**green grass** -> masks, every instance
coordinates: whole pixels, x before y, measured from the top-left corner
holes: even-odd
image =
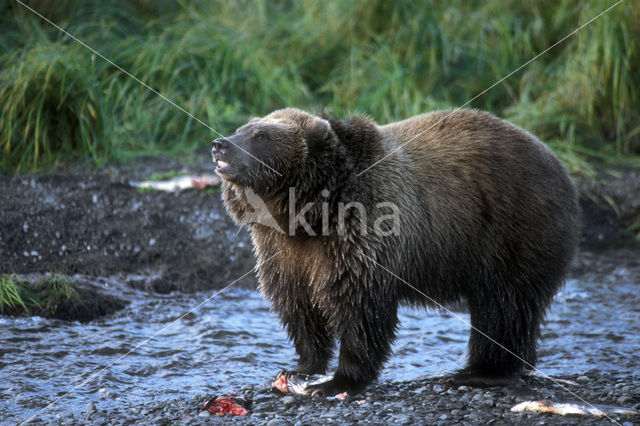
[[[289,105],[317,111],[326,106],[339,115],[363,111],[382,123],[437,109],[460,106],[609,6],[614,0],[572,1],[567,0],[409,1],[363,0],[330,2],[261,0],[236,2],[147,0],[96,2],[37,0],[28,4],[224,135],[249,118]],[[87,159],[98,164],[152,154],[187,155],[208,144],[216,134],[12,1],[0,5],[0,126],[1,172],[34,171],[72,159]],[[590,159],[596,157],[614,161],[640,153],[640,6],[637,0],[627,0],[606,15],[472,102],[471,107],[489,110],[524,127],[545,140],[575,172],[591,173]]]
[[[30,307],[39,306],[37,301],[32,294],[27,283],[17,280],[12,277],[6,276],[0,278],[0,313],[12,311],[17,311],[30,312]]]
[[[12,276],[5,276],[0,278],[0,313],[13,314],[30,313],[42,313],[54,315],[61,305],[69,303],[81,303],[79,296],[75,289],[73,284],[67,277],[55,273],[51,273],[40,281],[32,284],[18,279]]]
[[[60,305],[67,303],[77,303],[81,302],[72,282],[66,276],[54,273],[51,274],[39,282],[36,287],[39,303],[42,308],[51,314],[55,313]]]

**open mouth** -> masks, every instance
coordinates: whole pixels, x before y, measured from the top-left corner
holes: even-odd
[[[230,166],[228,163],[227,163],[221,160],[217,160],[217,164],[216,171],[223,171],[231,167]]]
[[[215,171],[222,179],[230,181],[235,179],[239,174],[243,168],[241,164],[234,164],[234,160],[225,157],[221,155],[219,156],[213,154],[213,162],[215,169]],[[228,162],[230,160],[231,164]]]

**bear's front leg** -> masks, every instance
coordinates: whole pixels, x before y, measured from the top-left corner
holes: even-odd
[[[394,340],[397,323],[397,302],[394,298],[382,291],[377,294],[360,296],[357,300],[353,300],[340,316],[339,334],[340,338],[340,350],[337,368],[333,378],[326,382],[307,386],[306,392],[313,395],[332,396],[344,392],[352,394],[358,393],[378,377],[379,372],[391,353],[391,345]]]
[[[325,374],[335,346],[334,339],[329,326],[328,319],[316,308],[311,305],[307,300],[293,304],[280,311],[280,316],[299,357],[297,365],[291,370],[282,371],[279,375],[284,375],[287,379],[294,375]]]

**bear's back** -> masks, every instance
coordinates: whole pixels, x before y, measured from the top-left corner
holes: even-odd
[[[423,255],[441,257],[443,265],[461,257],[477,258],[477,265],[489,265],[516,259],[541,259],[544,253],[559,253],[561,269],[565,267],[568,258],[573,256],[578,236],[578,208],[576,191],[563,165],[542,142],[526,131],[488,113],[472,110],[454,110],[429,113],[379,127],[385,149],[396,152],[386,160],[397,170],[404,169],[402,175],[409,176],[418,199],[418,209],[428,221],[419,231],[407,237],[425,248]],[[374,173],[375,167],[366,173]]]

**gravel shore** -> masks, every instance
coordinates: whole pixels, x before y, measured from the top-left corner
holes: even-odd
[[[473,388],[466,387],[452,388],[443,384],[439,378],[419,378],[403,382],[386,382],[375,384],[359,395],[347,396],[344,400],[293,395],[281,396],[269,392],[268,385],[243,388],[237,393],[249,402],[250,414],[246,416],[215,416],[204,410],[203,405],[212,395],[186,396],[171,400],[153,403],[145,407],[120,405],[116,410],[106,411],[90,403],[68,418],[61,419],[53,424],[113,424],[117,425],[140,424],[221,424],[300,425],[324,423],[341,424],[434,424],[438,425],[461,424],[515,424],[522,425],[545,424],[620,424],[627,426],[640,423],[640,415],[609,414],[609,418],[580,415],[561,415],[532,412],[512,412],[511,408],[522,401],[539,400],[586,405],[622,407],[636,411],[640,411],[640,383],[637,377],[617,376],[593,371],[587,374],[547,378],[534,375],[511,387]]]

